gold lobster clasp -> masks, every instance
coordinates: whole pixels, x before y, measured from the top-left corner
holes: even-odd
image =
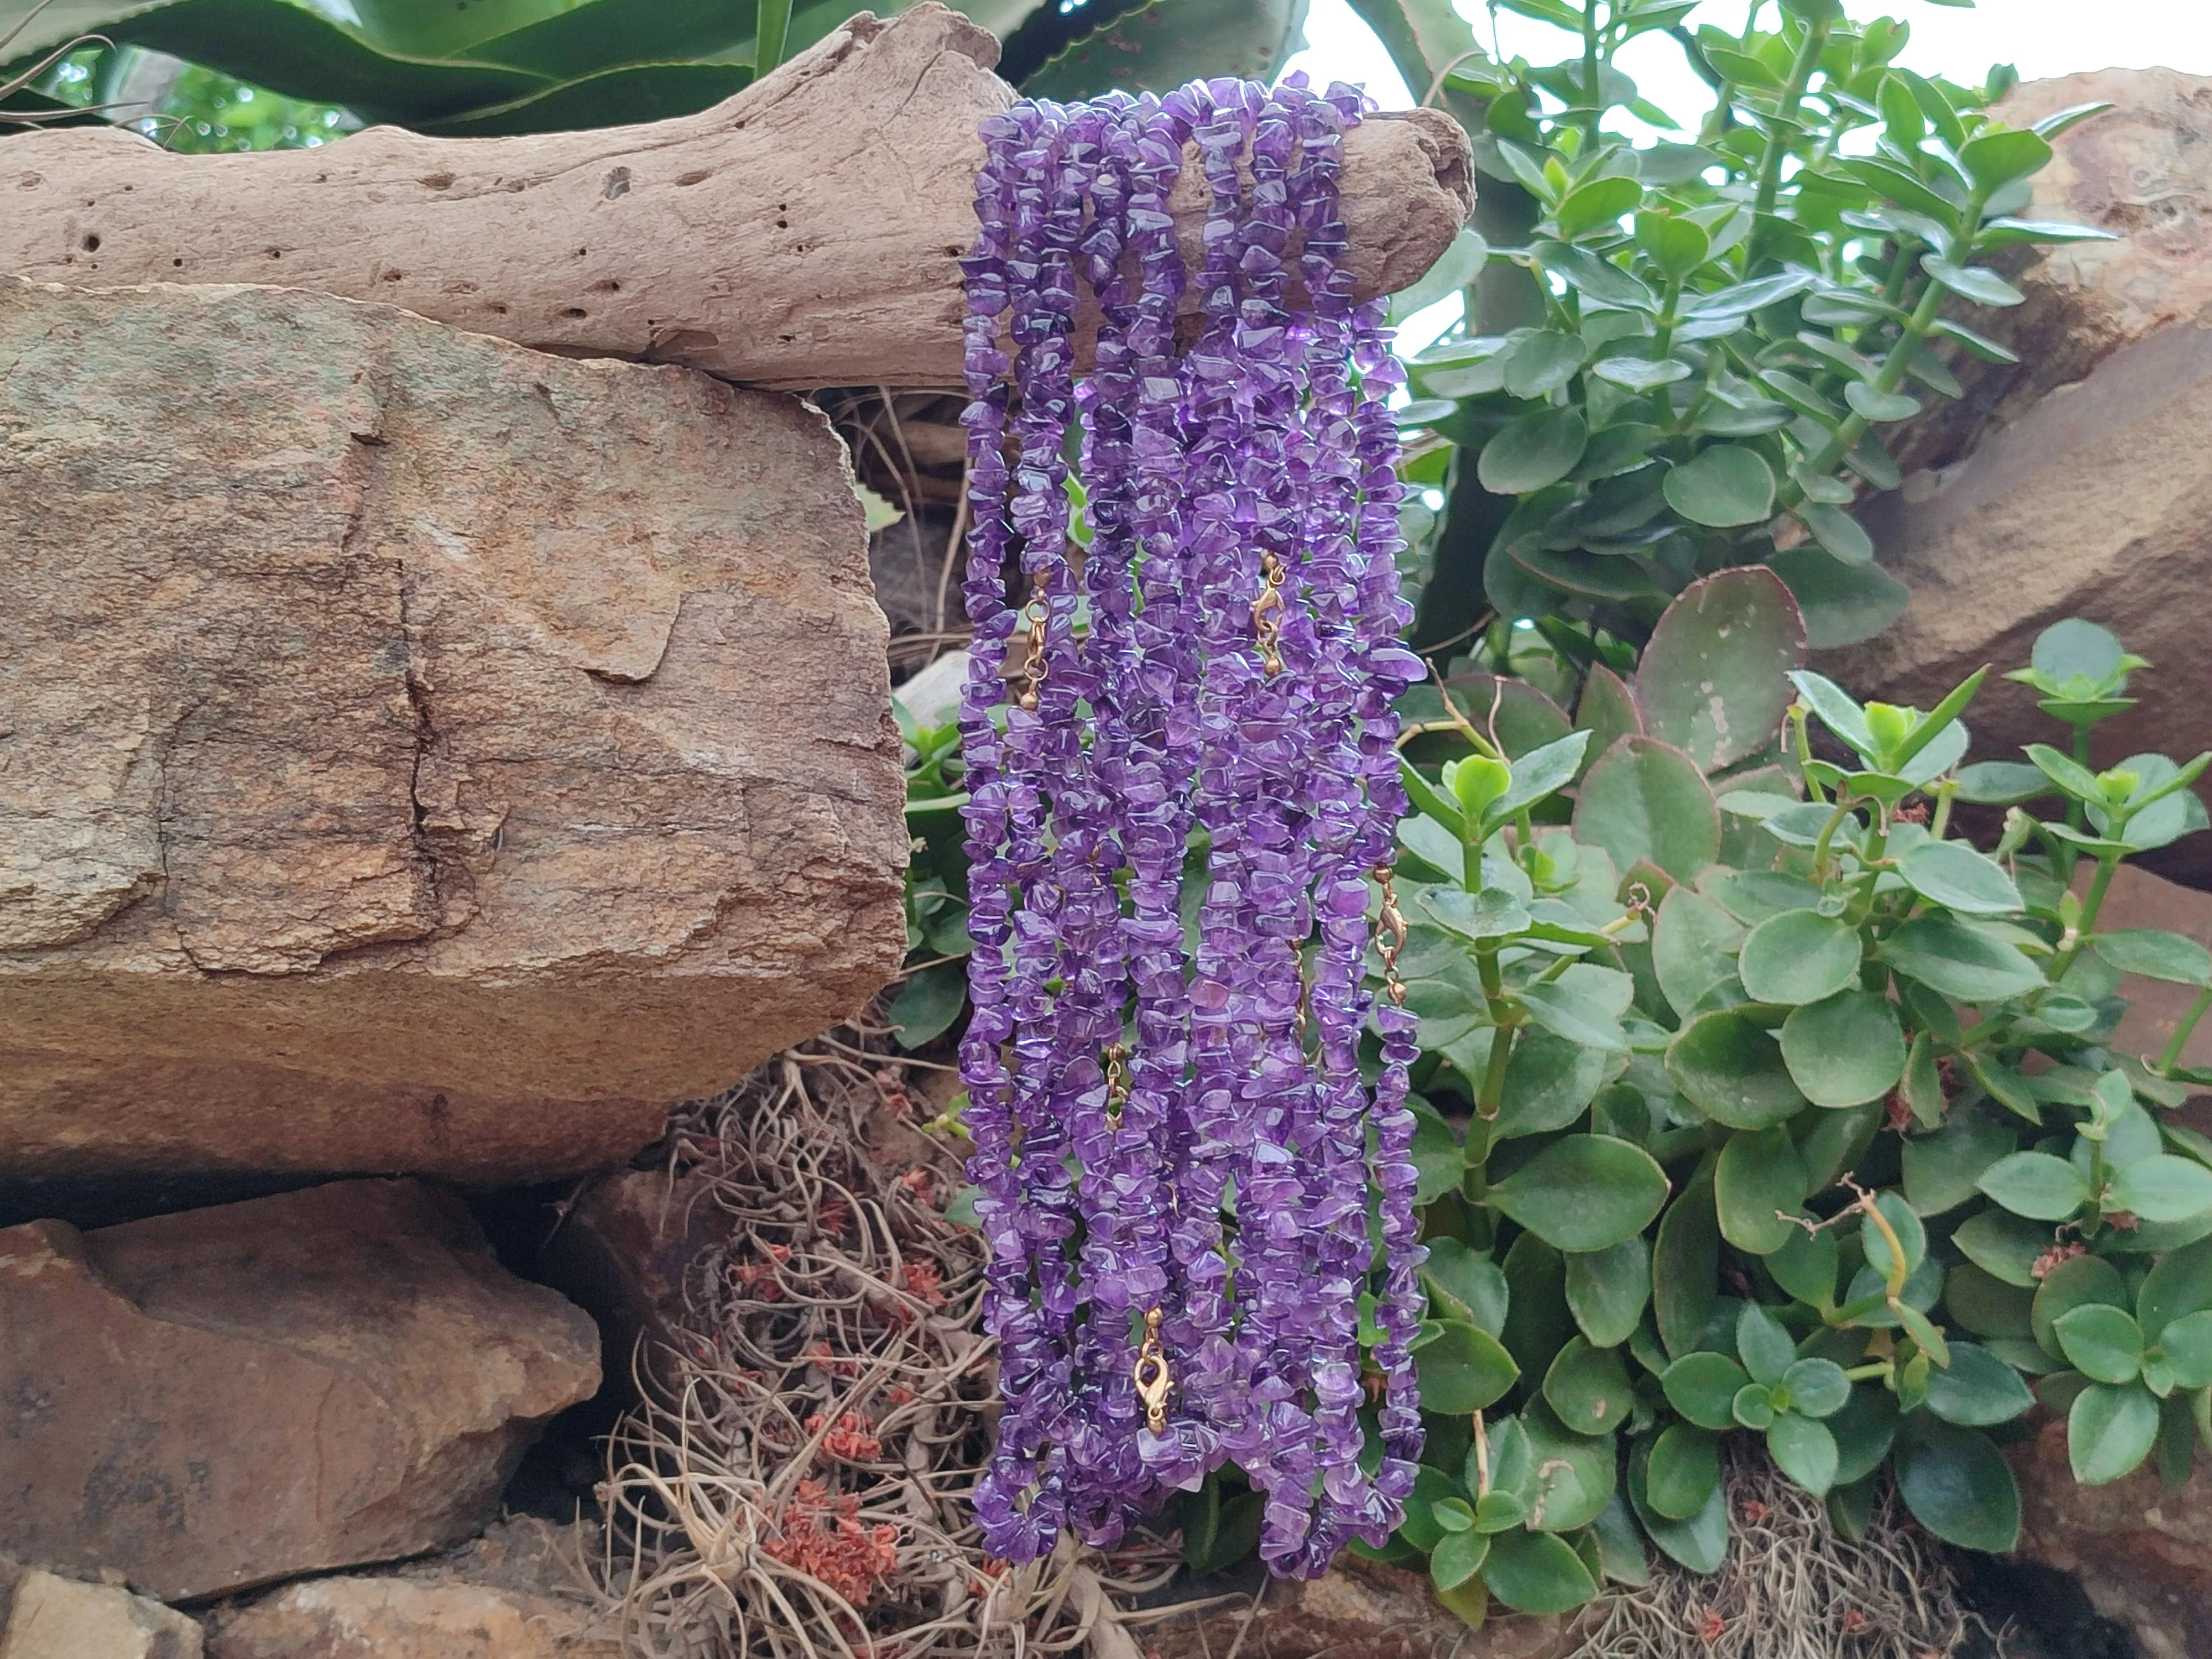
[[[1158,1336],[1164,1315],[1159,1308],[1153,1308],[1146,1315],[1146,1334],[1134,1364],[1133,1379],[1137,1393],[1147,1409],[1147,1426],[1153,1433],[1164,1433],[1166,1428],[1165,1406],[1171,1386],[1170,1370]]]

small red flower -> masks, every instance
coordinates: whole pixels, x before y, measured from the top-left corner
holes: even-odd
[[[1698,1624],[1698,1633],[1703,1641],[1709,1644],[1717,1642],[1725,1632],[1726,1623],[1716,1609],[1708,1608],[1704,1611]]]
[[[2078,1241],[2055,1243],[2039,1255],[2031,1267],[2031,1276],[2040,1282],[2067,1261],[2087,1254],[2087,1246]]]
[[[763,1553],[815,1577],[854,1607],[863,1606],[896,1566],[896,1529],[890,1525],[866,1526],[854,1518],[860,1501],[856,1494],[830,1494],[823,1481],[802,1480],[794,1498],[778,1518],[775,1534],[762,1541]]]
[[[823,1440],[823,1449],[834,1458],[850,1462],[866,1462],[880,1459],[883,1449],[880,1439],[873,1433],[873,1424],[856,1412],[842,1414]],[[826,1413],[816,1413],[805,1419],[805,1425],[809,1434],[819,1434],[828,1419]]]
[[[1753,1498],[1746,1500],[1741,1506],[1741,1518],[1746,1525],[1757,1526],[1763,1523],[1771,1513],[1769,1506],[1762,1501]]]
[[[1845,1633],[1854,1635],[1864,1632],[1869,1627],[1869,1622],[1863,1613],[1855,1607],[1846,1611],[1843,1623],[1843,1629]]]
[[[850,1224],[850,1210],[842,1200],[833,1200],[823,1205],[816,1215],[817,1231],[823,1237],[834,1239],[842,1237]]]
[[[2133,1232],[2141,1225],[2139,1217],[2130,1211],[2118,1210],[2108,1213],[2106,1218],[2115,1230],[2126,1232]]]
[[[903,1261],[900,1273],[900,1287],[933,1309],[945,1306],[948,1299],[942,1290],[942,1271],[936,1262],[925,1257]]]
[[[908,1191],[924,1205],[934,1207],[934,1200],[931,1174],[926,1168],[918,1166],[907,1171],[896,1178],[896,1184]]]

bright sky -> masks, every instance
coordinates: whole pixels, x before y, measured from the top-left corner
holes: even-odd
[[[1894,15],[1911,24],[1911,40],[1899,62],[1924,74],[1945,74],[1960,82],[1978,82],[1992,63],[2011,62],[2027,80],[2099,68],[2165,66],[2196,74],[2212,74],[2212,5],[2202,0],[1987,0],[1972,10],[1939,6],[1924,0],[1855,0],[1850,9],[1855,16]],[[1290,61],[1323,83],[1333,78],[1364,83],[1383,107],[1407,107],[1413,102],[1379,44],[1344,0],[1312,0],[1305,27],[1309,47]],[[1662,36],[1647,36],[1626,51],[1619,63],[1645,95],[1692,125],[1706,106],[1705,88],[1683,65],[1678,48]],[[1538,64],[1558,61],[1575,49],[1571,38],[1539,22],[1501,11],[1496,15],[1496,41],[1507,57],[1518,53]],[[1740,31],[1747,0],[1708,0],[1689,20]],[[1478,40],[1491,41],[1492,25],[1481,0],[1454,0],[1459,10],[1474,22]]]

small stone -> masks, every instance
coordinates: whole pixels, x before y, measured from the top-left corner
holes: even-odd
[[[498,1264],[459,1200],[409,1181],[353,1181],[85,1232],[52,1220],[0,1231],[0,1552],[90,1577],[117,1572],[136,1588],[172,1601],[207,1596],[298,1574],[416,1554],[466,1538],[483,1523],[540,1423],[594,1393],[599,1382],[598,1333],[586,1316],[550,1290],[516,1279]]]
[[[82,1583],[40,1570],[25,1570],[0,1560],[0,1659],[203,1659],[203,1636],[200,1625],[183,1613],[116,1586]]]

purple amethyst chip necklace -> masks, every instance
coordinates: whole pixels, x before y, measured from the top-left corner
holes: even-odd
[[[974,1504],[989,1553],[1018,1563],[1042,1558],[1066,1528],[1099,1546],[1232,1459],[1264,1497],[1260,1553],[1278,1575],[1313,1577],[1352,1538],[1382,1544],[1412,1489],[1422,1434],[1410,1345],[1421,1314],[1407,1086],[1415,1026],[1391,967],[1403,935],[1389,879],[1401,815],[1394,699],[1424,671],[1400,641],[1397,441],[1387,400],[1401,383],[1378,303],[1354,304],[1337,191],[1343,131],[1360,118],[1360,94],[1291,80],[1274,90],[1229,79],[1068,106],[1025,100],[985,124],[975,249],[964,262],[971,510],[963,597],[975,635],[961,717],[968,780],[972,1015],[960,1048],[1005,1409]],[[1199,270],[1186,265],[1167,203],[1191,150],[1211,191]],[[1079,293],[1096,316],[1094,368],[1076,374]],[[1385,995],[1367,988],[1378,887]],[[1362,1034],[1380,1038],[1379,1076],[1362,1073]],[[1363,1295],[1373,1297],[1369,1348],[1358,1328]]]

